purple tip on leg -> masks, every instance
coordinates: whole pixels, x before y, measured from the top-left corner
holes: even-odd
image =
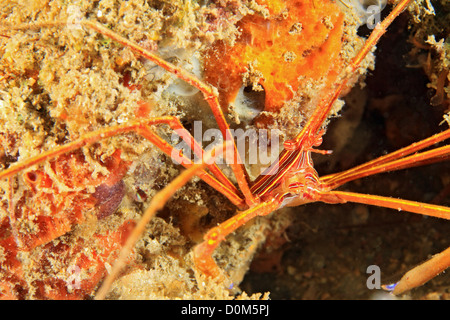
[[[395,287],[397,286],[398,282],[396,283],[389,284],[387,285],[383,285],[381,286],[383,290],[389,291],[390,292],[394,291]]]

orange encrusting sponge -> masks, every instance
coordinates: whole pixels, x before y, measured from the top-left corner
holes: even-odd
[[[239,90],[243,84],[243,75],[251,63],[261,74],[259,84],[265,89],[265,111],[275,111],[281,108],[288,100],[292,99],[298,88],[307,81],[324,79],[327,86],[333,84],[342,68],[341,53],[344,16],[336,4],[328,0],[320,1],[305,0],[285,1],[277,0],[273,1],[257,0],[259,4],[264,5],[268,8],[270,15],[266,18],[259,14],[244,17],[239,23],[241,34],[233,47],[229,47],[222,41],[218,41],[205,55],[205,80],[218,88],[220,95],[220,102],[223,109],[227,110],[229,104],[233,102]]]

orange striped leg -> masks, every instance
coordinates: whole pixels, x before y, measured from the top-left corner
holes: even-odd
[[[418,153],[415,156],[405,157],[411,154],[419,151],[432,145],[450,138],[450,129],[446,130],[421,141],[412,144],[406,147],[353,168],[342,172],[321,177],[321,182],[327,185],[328,188],[333,189],[347,182],[363,177],[381,172],[388,171],[398,170],[445,160],[449,158],[448,146],[434,149],[426,152]]]
[[[50,150],[28,159],[11,165],[9,168],[0,172],[0,179],[9,177],[18,173],[32,166],[57,157],[66,153],[68,153],[86,146],[88,146],[103,139],[130,132],[136,132],[140,126],[153,123],[152,119],[147,121],[133,121],[126,124],[102,129],[97,131],[86,133],[78,139]]]
[[[446,207],[406,200],[370,195],[339,191],[330,191],[321,194],[321,201],[327,202],[338,203],[352,202],[391,208],[400,211],[406,211],[434,217],[450,220],[450,208]],[[390,291],[394,294],[399,294],[422,285],[442,272],[450,266],[450,248],[434,256],[429,260],[406,273],[397,283],[383,286],[384,289]]]
[[[218,93],[216,89],[205,83],[193,75],[179,67],[167,62],[144,48],[128,40],[97,23],[89,21],[82,21],[83,25],[94,30],[131,49],[143,57],[151,61],[200,90],[203,94],[211,109],[224,138],[225,141],[232,141],[234,146],[233,154],[233,158],[230,165],[235,175],[240,188],[249,206],[256,204],[258,202],[250,191],[246,173],[232,135],[218,100]]]
[[[147,128],[148,125],[163,124],[170,125],[179,120],[175,117],[161,117],[151,119],[131,121],[125,124],[101,129],[97,131],[87,133],[78,139],[66,144],[40,154],[31,158],[12,165],[7,169],[0,172],[0,179],[9,177],[23,170],[32,166],[57,157],[63,154],[71,152],[85,146],[91,145],[95,142],[121,134],[132,132],[142,135],[168,155],[173,156],[174,148]],[[225,185],[204,171],[199,176],[212,187],[222,193],[235,204],[240,207],[245,206],[235,187],[230,188],[231,183]],[[186,167],[192,166],[192,162],[185,157],[183,162]],[[208,168],[214,168],[215,164],[208,164]],[[190,144],[190,140],[186,142]]]
[[[203,94],[205,99],[208,103],[214,115],[225,141],[230,141],[234,144],[233,157],[230,165],[235,175],[240,188],[245,198],[247,204],[251,206],[259,202],[251,192],[247,179],[247,175],[228,125],[219,103],[217,90],[199,79],[197,77],[181,68],[164,60],[155,54],[136,44],[98,23],[90,21],[82,20],[74,23],[95,31],[129,48],[141,56],[149,60],[200,90]],[[0,25],[0,32],[14,30],[26,30],[53,27],[67,26],[71,22],[63,21],[55,21],[49,22],[31,24],[11,25]]]
[[[224,222],[208,231],[204,237],[204,241],[194,248],[194,262],[196,267],[203,273],[214,278],[222,275],[222,272],[212,257],[212,255],[217,246],[230,234],[250,220],[258,216],[264,216],[276,210],[280,207],[281,203],[278,199],[275,198],[269,201],[261,203],[245,211],[240,212]]]
[[[183,140],[189,144],[191,148],[200,160],[204,158],[204,151],[194,138],[183,126],[178,118],[174,117],[167,117],[167,123]],[[218,167],[215,163],[206,165],[208,168],[219,181],[231,191],[238,195],[240,193],[236,188],[231,182]],[[164,140],[153,134],[151,130],[146,127],[140,130],[140,134],[146,137],[156,145],[159,146],[167,145]],[[166,154],[173,155],[173,148],[172,149],[166,148]],[[152,133],[155,138],[157,139],[152,139]]]
[[[450,247],[442,252],[435,255],[429,260],[414,268],[409,271],[396,283],[388,285],[383,285],[382,288],[388,291],[391,291],[394,295],[398,295],[424,284],[428,281],[432,279],[444,271],[450,266]]]
[[[349,64],[346,71],[346,77],[335,90],[333,94],[323,99],[316,108],[313,114],[297,137],[292,140],[286,141],[284,145],[287,150],[294,150],[300,148],[306,139],[315,139],[318,132],[328,115],[334,103],[339,97],[342,91],[346,86],[349,78],[359,67],[362,61],[370,51],[376,45],[380,38],[386,31],[389,26],[393,21],[409,4],[412,0],[402,0],[381,23],[378,23],[367,40],[362,48]]]
[[[450,207],[429,204],[413,201],[380,196],[363,194],[344,191],[330,191],[321,193],[318,201],[330,203],[342,203],[349,202],[365,204],[394,209],[400,211],[404,211],[450,220]]]
[[[209,185],[215,189],[220,192],[226,197],[235,205],[239,208],[245,208],[245,204],[244,200],[240,197],[239,192],[231,183],[231,187],[222,183],[203,170],[198,173],[199,177]],[[157,146],[165,153],[170,156],[174,153],[174,148],[169,144],[153,132],[148,128],[142,128],[139,130],[139,134],[144,137]],[[182,165],[187,168],[193,165],[192,161],[181,154],[182,160]],[[212,165],[206,165],[209,167]]]
[[[419,153],[403,158],[369,168],[347,175],[337,177],[330,182],[324,182],[322,186],[327,189],[334,189],[343,184],[350,181],[384,172],[394,171],[421,165],[433,163],[446,160],[450,158],[450,145],[449,145]]]
[[[211,158],[221,154],[222,150],[222,145],[212,150],[204,157],[202,163],[192,165],[190,168],[184,171],[162,190],[153,197],[148,207],[128,238],[122,249],[118,258],[113,266],[111,271],[106,278],[98,292],[97,291],[96,299],[104,299],[112,284],[119,274],[125,265],[132,250],[144,231],[147,224],[158,211],[161,210],[174,193],[187,183],[192,177],[202,171]]]

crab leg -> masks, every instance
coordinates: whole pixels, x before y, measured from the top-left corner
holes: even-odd
[[[411,212],[434,217],[450,220],[450,208],[448,207],[434,205],[411,201],[378,196],[338,191],[331,191],[326,193],[325,197],[334,196],[344,201],[373,205]],[[383,289],[390,291],[394,294],[397,295],[422,285],[442,272],[450,266],[450,248],[449,248],[438,254],[437,254],[427,261],[409,271],[395,284],[383,286]]]
[[[240,212],[224,222],[208,231],[204,237],[204,241],[194,248],[194,261],[197,268],[205,274],[214,278],[220,275],[221,271],[212,257],[212,255],[217,246],[230,234],[243,225],[252,219],[258,216],[264,216],[278,209],[282,203],[278,198],[274,198],[266,202],[263,202],[245,211]]]
[[[218,181],[212,176],[203,170],[201,170],[197,175],[205,182],[228,198],[231,202],[239,208],[244,208],[245,204],[244,200],[239,196],[239,192],[233,184],[225,177],[229,183],[224,185],[221,181]],[[173,155],[174,148],[161,138],[157,135],[152,132],[149,128],[144,127],[140,129],[139,134],[141,135],[157,146],[165,153],[168,155]],[[182,165],[188,168],[193,165],[191,161],[182,155]],[[218,172],[222,175],[224,174],[218,169],[216,164],[207,164],[207,167],[211,170],[210,166],[217,168]],[[202,148],[202,155],[201,159],[205,158]],[[195,141],[192,137],[191,135],[192,140]]]
[[[313,146],[315,141],[321,136],[320,126],[323,124],[334,103],[339,97],[343,89],[345,88],[348,81],[348,76],[343,79],[341,84],[335,90],[333,94],[323,98],[315,110],[313,114],[296,138],[292,140],[288,140],[284,142],[285,150],[282,151],[276,164],[271,166],[273,170],[277,170],[283,166],[284,170],[275,174],[267,174],[263,176],[259,176],[256,181],[251,190],[259,189],[265,185],[271,184],[275,181],[274,177],[279,180],[282,178],[283,174],[289,170],[294,164],[294,162],[287,162],[286,159],[291,158],[290,153],[294,153],[305,146]],[[403,0],[400,4],[395,7],[391,12],[374,30],[366,41],[362,49],[353,59],[346,71],[347,75],[351,75],[359,66],[362,60],[373,47],[379,39],[386,31],[387,28],[397,16],[401,13],[411,0]],[[261,196],[260,192],[256,193]]]
[[[204,161],[199,164],[195,164],[188,169],[184,171],[162,190],[153,197],[148,207],[128,238],[122,249],[118,258],[113,266],[111,271],[106,278],[98,292],[97,291],[96,299],[104,299],[114,281],[117,277],[124,266],[130,253],[144,231],[147,224],[157,212],[163,208],[166,203],[173,194],[186,184],[192,177],[200,172],[206,166],[210,159],[218,155],[222,152],[222,145],[218,146],[205,156]]]
[[[165,141],[151,131],[147,126],[157,124],[166,124],[177,129],[183,128],[176,117],[161,117],[152,119],[131,121],[125,124],[101,129],[97,131],[90,132],[71,142],[40,154],[24,161],[12,165],[7,169],[0,172],[0,179],[9,177],[25,169],[61,155],[95,143],[103,139],[130,132],[135,132],[143,136],[168,155],[171,156],[175,152],[174,148]],[[237,190],[231,183],[225,184],[215,179],[204,170],[199,173],[199,177],[211,186],[229,198],[230,201],[239,207],[243,207],[244,204],[238,194]],[[182,138],[188,139],[187,143],[191,144],[193,137],[185,130]],[[214,168],[217,164],[208,164],[208,168],[213,171],[222,173],[218,168]],[[184,157],[182,162],[184,166],[192,166],[192,162],[188,159]]]
[[[97,23],[89,21],[82,21],[81,23],[87,27],[96,31],[131,49],[143,57],[157,64],[166,70],[183,80],[197,88],[202,92],[211,109],[221,131],[225,141],[233,141],[234,148],[233,153],[234,158],[230,165],[235,175],[240,188],[245,198],[248,205],[252,205],[258,202],[257,201],[251,192],[247,180],[247,176],[235,144],[227,122],[226,121],[218,100],[218,94],[215,88],[208,85],[190,73],[164,60],[140,46],[126,39]]]
[[[450,208],[448,207],[413,201],[380,196],[357,193],[345,191],[327,191],[325,192],[321,192],[317,200],[329,203],[344,203],[349,202],[365,204],[394,209],[400,211],[404,211],[450,220]]]
[[[189,142],[191,148],[194,152],[200,159],[204,159],[204,151],[194,138],[183,126],[178,118],[174,117],[167,117],[167,124],[179,134],[185,142]],[[167,154],[173,156],[175,149],[158,136],[153,133],[148,127],[142,127],[139,132],[143,136],[157,146],[159,146],[161,150]],[[207,167],[213,174],[226,188],[232,192],[237,196],[241,193],[238,190],[218,167],[215,163],[210,164],[208,163]],[[239,207],[243,207],[242,200],[240,200],[238,206]],[[236,200],[232,202],[236,205]],[[219,191],[223,193],[221,190],[216,188]],[[185,158],[182,162],[186,162]],[[190,160],[188,164],[189,166],[191,161]]]
[[[320,201],[332,203],[340,203],[351,202],[390,208],[400,211],[405,211],[450,220],[450,208],[442,206],[435,205],[400,199],[342,191],[328,191],[319,195]],[[383,289],[390,291],[394,294],[397,295],[422,285],[433,278],[437,275],[442,272],[450,266],[450,247],[442,252],[432,257],[431,259],[407,272],[397,283],[389,285],[384,285]]]
[[[442,252],[435,255],[432,258],[409,271],[396,283],[389,285],[383,285],[382,288],[388,291],[391,291],[394,295],[398,295],[417,287],[422,285],[428,281],[432,279],[442,272],[450,266],[450,248],[448,248]]]
[[[232,141],[234,145],[233,152],[228,152],[233,155],[233,159],[230,164],[240,188],[245,198],[247,205],[252,206],[260,201],[251,193],[246,172],[239,155],[237,147],[234,142],[233,136],[220,106],[218,99],[218,94],[217,89],[200,80],[192,74],[173,64],[164,60],[153,53],[134,43],[96,22],[83,20],[71,23],[66,21],[59,21],[19,25],[0,25],[0,31],[15,30],[27,30],[34,29],[65,26],[69,24],[75,24],[82,25],[89,29],[93,30],[129,48],[141,56],[151,61],[198,89],[202,92],[211,109],[221,131],[225,141]]]
[[[450,157],[450,145],[447,145],[424,152],[415,154],[407,157],[380,164],[376,166],[364,168],[363,170],[359,170],[345,175],[339,176],[331,180],[320,179],[322,183],[325,180],[323,184],[323,188],[328,189],[334,189],[350,181],[384,172],[399,170],[421,165],[433,163],[446,160]]]
[[[321,125],[325,120],[334,103],[338,98],[348,82],[348,77],[335,89],[334,93],[323,99],[305,126],[297,137],[284,143],[285,148],[280,155],[275,166],[270,166],[275,173],[258,177],[251,190],[252,192],[261,196],[265,194],[283,178],[284,174],[290,170],[297,162],[304,152],[310,152],[312,147],[318,140]],[[259,215],[265,215],[279,208],[282,202],[278,197],[270,201],[262,203],[253,207],[246,211],[240,212],[235,216],[209,231],[205,236],[203,242],[195,248],[196,264],[199,269],[206,274],[214,277],[219,275],[220,271],[212,257],[212,253],[221,241],[229,234],[251,219]],[[392,10],[388,17],[379,24],[377,26],[368,39],[359,53],[355,56],[350,64],[347,68],[347,74],[349,75],[356,71],[363,59],[386,31],[387,28],[392,22],[404,9],[409,4],[410,0],[404,0]]]
[[[108,138],[116,135],[134,131],[140,126],[143,125],[143,121],[137,121],[127,124],[114,127],[106,128],[96,131],[87,133],[78,139],[66,144],[60,146],[23,161],[21,161],[12,165],[7,169],[0,172],[0,179],[9,177],[18,173],[32,166],[64,154],[92,144],[104,138]],[[151,120],[147,122],[150,123]]]
[[[289,150],[294,150],[302,147],[304,139],[314,139],[320,127],[326,119],[334,103],[339,97],[346,86],[350,75],[352,75],[359,67],[364,58],[376,44],[381,36],[385,33],[388,27],[399,14],[407,7],[411,0],[402,0],[390,13],[382,22],[377,24],[375,28],[369,37],[365,42],[364,46],[352,60],[347,68],[346,73],[347,75],[335,90],[333,94],[323,99],[315,110],[313,114],[297,137],[284,143],[285,148]]]
[[[445,152],[446,147],[440,148],[441,151],[427,152],[423,152],[421,157],[416,154],[417,158],[412,157],[410,161],[405,161],[403,167],[400,167],[401,161],[398,162],[399,167],[395,167],[388,169],[384,169],[383,165],[392,166],[392,163],[397,161],[409,155],[432,145],[450,138],[450,128],[442,132],[421,141],[412,144],[406,147],[353,168],[342,172],[321,177],[321,181],[327,185],[331,190],[342,184],[355,179],[366,176],[375,174],[379,172],[397,170],[422,165],[428,163],[445,160],[449,154]]]

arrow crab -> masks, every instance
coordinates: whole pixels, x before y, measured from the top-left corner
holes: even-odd
[[[112,285],[111,297],[147,297],[216,298],[231,297],[246,271],[251,257],[267,236],[268,221],[248,222],[257,216],[265,216],[283,207],[319,201],[329,203],[357,202],[443,218],[450,216],[448,207],[333,190],[346,182],[382,172],[438,162],[449,157],[448,145],[427,152],[422,150],[448,138],[449,130],[350,170],[319,177],[312,166],[311,153],[330,154],[319,149],[330,114],[336,114],[342,105],[337,99],[348,91],[372,63],[372,50],[389,25],[409,4],[409,0],[401,0],[365,41],[356,36],[357,18],[344,12],[332,1],[262,1],[218,1],[206,6],[188,1],[171,6],[162,1],[139,17],[127,13],[131,10],[142,11],[146,3],[131,1],[115,5],[101,0],[94,9],[83,3],[65,8],[62,18],[58,1],[37,5],[35,12],[17,13],[7,4],[0,30],[2,37],[2,154],[1,293],[4,298],[74,298],[105,297]],[[233,141],[231,127],[281,128],[285,138],[279,158],[264,169],[255,164],[257,174],[247,171]],[[195,135],[195,117],[208,127],[213,118],[228,143],[223,157],[229,166],[222,168],[217,163],[197,164],[187,156],[190,150],[201,159],[205,153]],[[416,287],[449,264],[432,261],[439,269],[429,274],[414,272],[415,284],[402,279],[394,290],[394,294]],[[188,169],[174,180],[175,158]],[[167,210],[162,207],[182,187],[185,191]],[[175,149],[174,130],[189,148]],[[183,187],[195,173],[202,180],[189,187]],[[159,210],[163,211],[146,226],[146,222]],[[211,187],[221,194],[209,195]],[[241,211],[234,215],[233,206]],[[198,51],[201,57],[189,55]],[[203,62],[203,73],[197,65]]]

